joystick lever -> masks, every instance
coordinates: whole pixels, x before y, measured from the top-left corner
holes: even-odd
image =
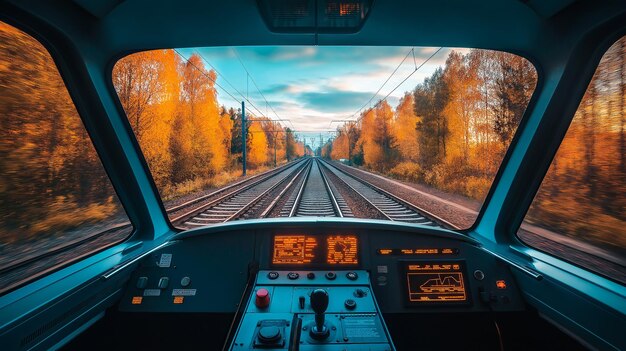
[[[311,328],[310,333],[311,337],[318,339],[323,339],[329,336],[329,329],[325,325],[325,312],[328,306],[329,300],[329,296],[327,291],[323,289],[316,289],[311,293],[310,300],[311,307],[315,313],[315,326]]]

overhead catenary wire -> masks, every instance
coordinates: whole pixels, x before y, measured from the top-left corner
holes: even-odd
[[[415,67],[407,76],[388,93],[373,106],[374,108],[378,106],[382,101],[384,101],[394,92],[401,86],[420,69],[434,57],[438,53],[444,48],[440,47],[434,52],[418,66],[415,60],[414,48],[411,49],[405,56],[398,66],[394,70],[377,91],[365,104],[348,118],[353,118],[367,106],[372,100],[376,98],[378,94],[382,89],[388,82],[397,71],[401,65],[405,62],[408,56],[413,53]],[[357,122],[360,121],[361,117],[359,117],[353,121]]]
[[[370,99],[354,113],[351,117],[353,117],[360,111],[370,104],[373,99],[379,94],[382,89],[389,81],[393,76],[406,60],[409,55],[413,52],[414,52],[414,48],[412,48],[404,57],[394,70],[384,82]]]
[[[276,112],[265,96],[262,92],[251,73],[250,72],[247,68],[240,56],[236,48],[233,48],[234,52],[239,62],[246,73],[247,75],[247,79],[251,80],[256,89],[259,93],[265,102],[266,104],[278,119],[281,119],[279,115]],[[289,121],[290,123],[291,125],[291,121]],[[292,126],[293,128],[293,123]]]
[[[212,65],[197,49],[196,52],[201,59],[215,71],[217,75],[221,77],[226,83],[240,95],[242,99],[246,101],[260,116],[268,118],[267,114],[263,114],[257,106],[251,101],[250,101],[248,97],[243,95],[243,93],[236,88],[214,65]],[[247,111],[251,112],[250,110]]]
[[[224,87],[220,84],[202,69],[193,63],[181,53],[177,49],[173,49],[174,52],[193,67],[199,72],[210,80],[219,88],[229,96],[235,101],[239,101],[239,98],[236,97]],[[266,116],[250,101],[246,98],[243,99],[250,104],[256,111],[260,116],[268,119],[268,122],[274,122],[272,119]],[[222,77],[231,87],[241,95],[241,94],[232,84],[228,82],[226,78],[216,70],[216,73]],[[254,116],[255,112],[246,107],[246,111],[247,111]],[[215,70],[216,69],[201,56],[203,55],[199,55],[200,58],[206,62]]]

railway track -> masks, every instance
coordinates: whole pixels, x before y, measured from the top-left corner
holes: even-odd
[[[298,191],[292,201],[289,201],[287,205],[281,212],[281,216],[294,217],[312,216],[323,217],[354,217],[350,209],[337,190],[328,180],[321,168],[319,161],[316,158],[311,164],[306,175],[299,184]]]
[[[243,217],[247,211],[252,209],[269,195],[272,191],[276,189],[298,174],[303,168],[308,166],[311,160],[305,160],[292,165],[270,175],[250,183],[240,188],[225,193],[209,202],[182,214],[170,220],[178,227],[181,227],[186,229],[235,220]]]
[[[387,220],[433,226],[444,226],[448,227],[452,226],[445,221],[419,208],[411,203],[396,196],[368,182],[342,170],[325,161],[319,161],[323,168],[332,173],[357,194],[361,197],[361,199],[377,210]]]

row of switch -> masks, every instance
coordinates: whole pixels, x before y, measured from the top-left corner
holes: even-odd
[[[261,288],[256,291],[255,296],[255,304],[258,308],[263,309],[267,308],[270,303],[270,299],[269,292],[266,288]],[[356,301],[353,299],[347,299],[344,301],[344,305],[347,310],[354,310],[357,305]],[[367,295],[367,292],[361,289],[356,289],[354,293],[355,297],[361,298]],[[299,307],[301,310],[305,308],[305,304],[306,300],[305,296],[299,296]]]
[[[147,287],[148,283],[148,277],[144,276],[138,278],[136,285],[137,289],[144,289]],[[157,287],[157,288],[161,289],[165,289],[168,287],[169,283],[169,277],[161,277],[158,282]],[[191,281],[190,277],[186,277],[181,278],[180,284],[182,287],[186,287],[190,285]]]
[[[358,279],[358,274],[355,272],[346,272],[346,278],[353,281]],[[280,277],[280,273],[273,271],[267,274],[267,276],[270,280],[274,280]],[[296,280],[300,277],[299,273],[295,272],[289,272],[287,275],[288,279],[292,280]],[[335,272],[327,272],[325,275],[326,279],[331,280],[335,280],[337,276]],[[315,272],[308,272],[307,275],[307,279],[311,280],[316,278]]]

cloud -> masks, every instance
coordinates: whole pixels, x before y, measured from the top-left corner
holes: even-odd
[[[270,62],[287,61],[300,60],[306,58],[313,58],[317,53],[319,47],[309,46],[283,46],[279,47],[273,46],[263,46],[259,47],[245,47],[236,49],[240,55],[250,59],[257,60],[272,61]]]
[[[298,95],[297,100],[302,102],[304,107],[318,111],[325,112],[340,112],[344,113],[350,111],[355,108],[352,106],[362,104],[368,100],[373,94],[369,92],[347,91],[339,90],[330,88],[320,92],[305,92]]]

